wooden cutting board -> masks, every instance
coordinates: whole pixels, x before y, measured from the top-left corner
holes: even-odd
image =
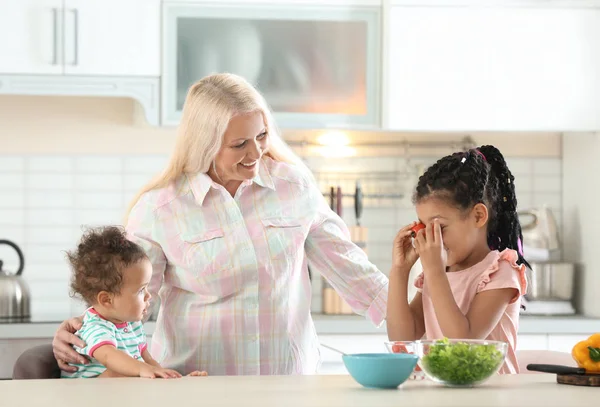
[[[600,387],[600,374],[557,374],[557,383],[562,384],[580,386]]]

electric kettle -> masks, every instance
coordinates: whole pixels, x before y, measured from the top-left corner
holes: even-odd
[[[18,269],[14,274],[3,270],[3,262],[0,258],[0,323],[27,322],[30,318],[30,291],[28,285],[21,277],[24,267],[24,257],[22,252],[16,244],[8,240],[0,240],[0,245],[4,244],[12,247],[17,253],[20,261]]]
[[[518,213],[519,218],[530,218],[530,222],[525,222],[525,219],[520,219],[521,223],[524,245],[532,248],[541,249],[549,251],[556,250],[560,248],[557,223],[549,207],[544,205],[539,208],[534,208],[524,211]]]

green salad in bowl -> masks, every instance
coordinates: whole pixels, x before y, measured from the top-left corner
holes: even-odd
[[[416,352],[420,359],[419,366],[431,380],[451,387],[468,387],[475,386],[484,382],[499,371],[504,362],[508,347],[507,343],[498,341],[478,340],[446,339],[431,341],[422,340],[416,342]]]

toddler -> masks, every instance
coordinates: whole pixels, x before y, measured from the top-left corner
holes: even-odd
[[[127,239],[124,231],[117,227],[105,227],[87,231],[75,251],[66,253],[73,270],[71,287],[74,293],[79,295],[89,306],[83,317],[82,326],[76,333],[85,343],[84,348],[74,348],[90,360],[90,364],[76,364],[78,371],[74,373],[60,372],[63,378],[125,377],[166,378],[178,378],[182,375],[174,370],[162,368],[152,357],[148,350],[142,321],[147,317],[151,296],[147,290],[152,274],[152,266],[143,249]],[[190,376],[204,376],[207,372],[192,372]]]

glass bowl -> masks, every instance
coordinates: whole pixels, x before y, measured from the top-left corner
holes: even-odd
[[[430,380],[451,387],[471,387],[479,385],[486,381],[493,375],[497,373],[504,363],[508,348],[507,342],[483,340],[453,339],[444,339],[442,340],[423,340],[415,342],[415,350],[419,360],[418,364]]]
[[[389,353],[397,353],[416,354],[416,341],[385,341],[384,344]],[[426,377],[419,365],[417,364],[410,377],[410,379],[415,380],[422,380]]]

